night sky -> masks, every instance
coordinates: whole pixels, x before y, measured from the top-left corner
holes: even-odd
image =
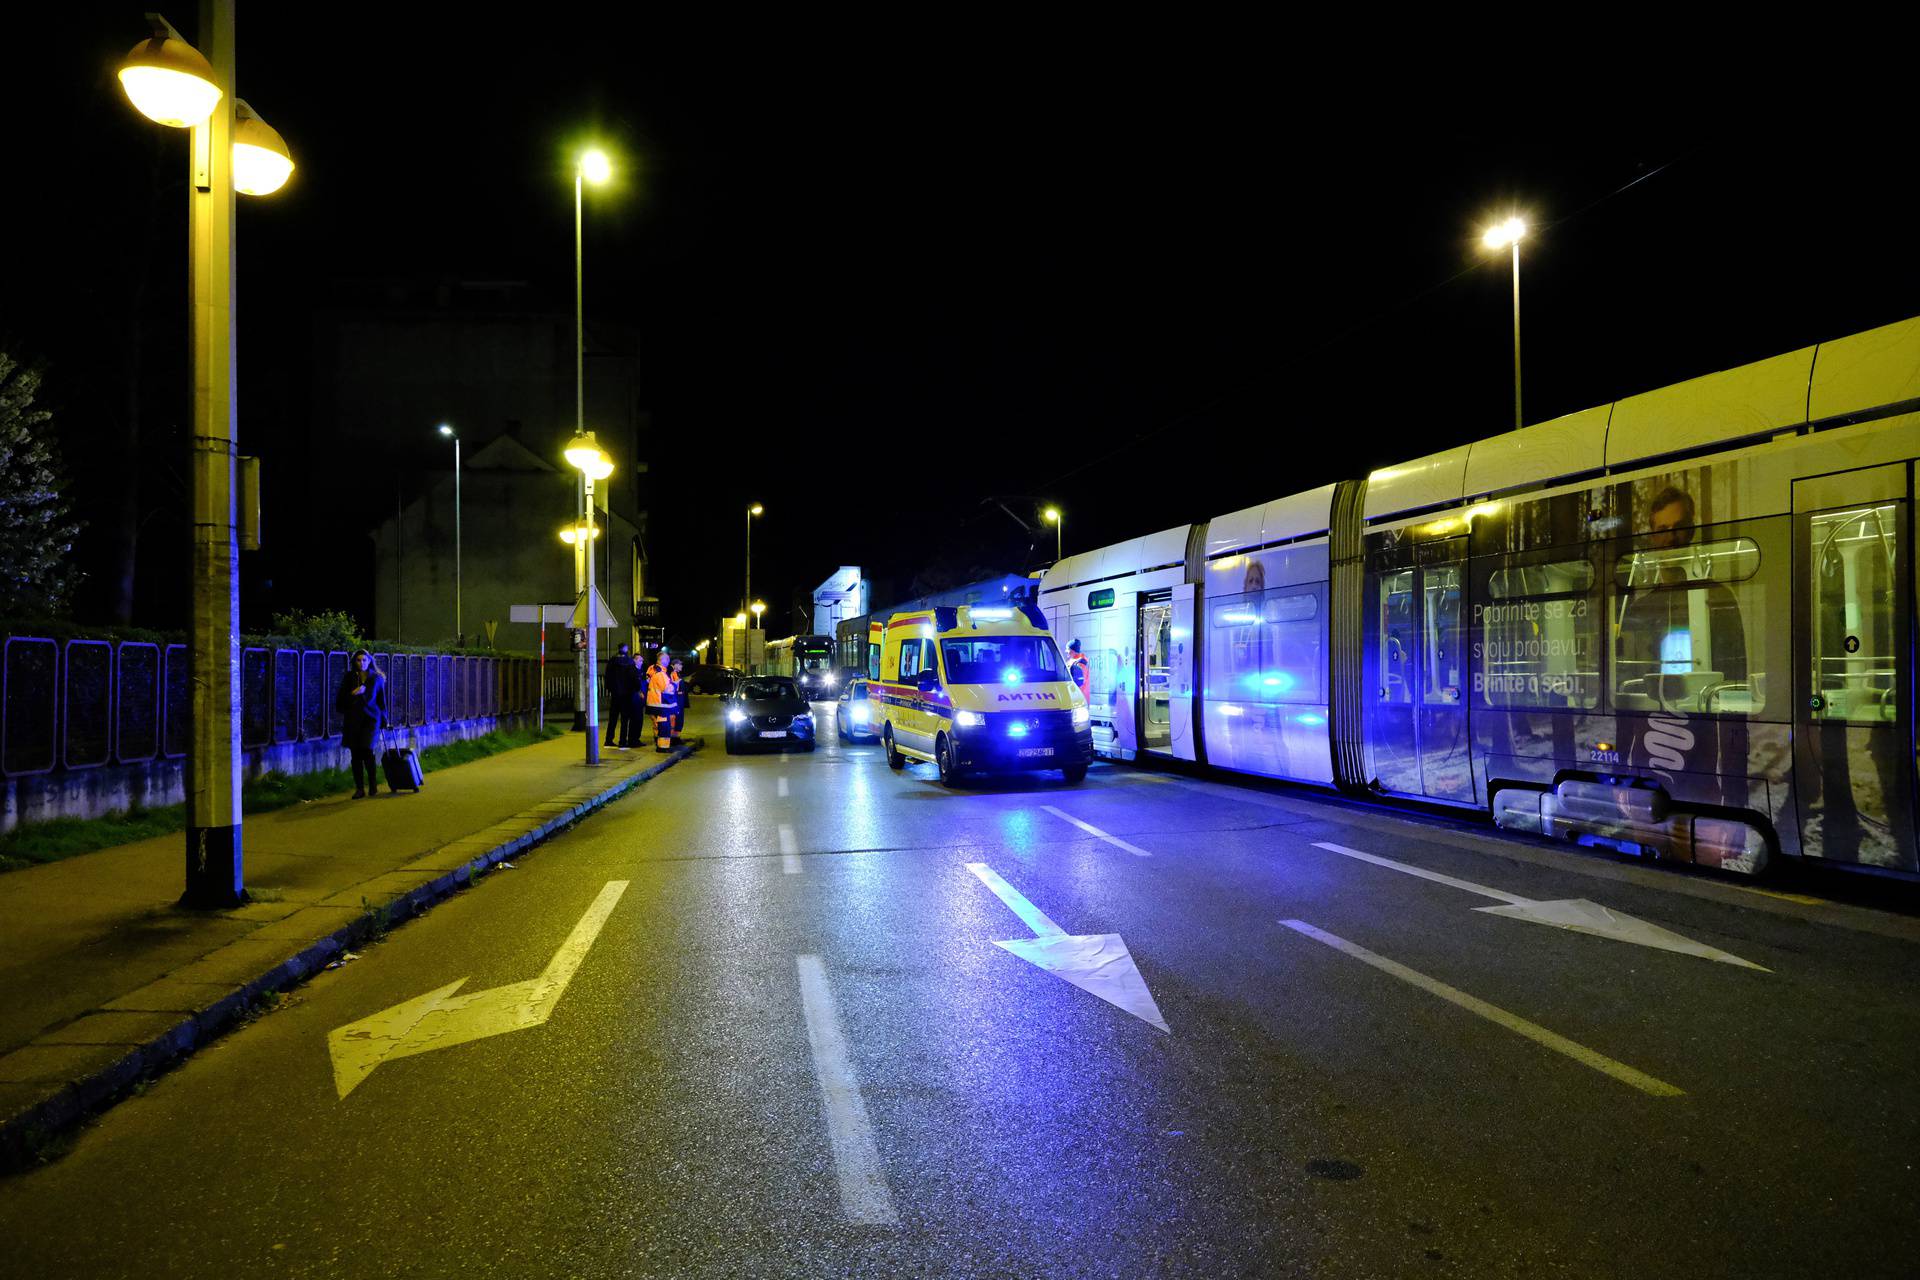
[[[812,12],[771,24],[745,10],[704,28],[570,19],[567,10],[407,7],[409,16],[242,3],[239,15],[239,92],[287,138],[300,168],[283,194],[241,204],[242,447],[267,455],[269,504],[280,437],[302,430],[310,314],[336,280],[384,276],[526,280],[557,308],[571,301],[570,146],[597,139],[616,155],[624,180],[587,209],[588,311],[640,326],[652,423],[651,566],[675,636],[695,639],[738,604],[744,506],[759,500],[754,581],[781,633],[790,596],[850,562],[892,578],[1034,568],[1052,556],[1041,504],[1064,508],[1069,552],[1244,506],[1502,430],[1511,418],[1509,273],[1476,247],[1488,217],[1518,209],[1541,230],[1522,250],[1528,420],[1532,421],[1920,313],[1920,246],[1906,194],[1911,114],[1702,91],[1693,99],[1535,92],[1522,110],[1458,90],[1498,64],[1409,78],[1296,46],[1280,57],[1269,36],[1204,21],[1042,28],[1031,17],[831,20]],[[184,135],[148,124],[125,104],[111,73],[144,30],[138,7],[94,6],[15,35],[16,82],[54,125],[16,131],[0,343],[45,363],[77,507],[101,527],[125,467],[143,468],[140,621],[177,623],[186,547],[178,522],[185,443],[166,431],[184,412]],[[301,582],[304,556],[369,556],[361,529],[271,543],[248,582]],[[101,424],[122,388],[130,316],[145,343],[142,447],[130,456]],[[402,442],[368,466],[419,471],[444,463],[429,442]],[[77,612],[99,613],[99,538],[78,549],[96,580]],[[372,612],[366,598],[292,602]],[[196,11],[167,14],[192,39]]]

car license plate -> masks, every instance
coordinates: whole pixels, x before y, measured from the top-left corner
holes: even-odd
[[[1033,748],[1020,748],[1017,753],[1019,757],[1051,757],[1054,753],[1054,748],[1048,747],[1037,747]]]
[[[759,737],[764,738],[783,738],[788,735],[788,731],[783,729],[781,730],[765,730],[759,731]]]

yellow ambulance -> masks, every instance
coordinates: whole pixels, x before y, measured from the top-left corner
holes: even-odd
[[[1031,604],[1014,607],[957,606],[900,613],[885,622],[876,671],[868,686],[874,721],[890,766],[899,770],[912,759],[936,763],[943,783],[954,786],[971,773],[1059,768],[1069,783],[1084,780],[1093,755],[1089,709],[1039,611]]]

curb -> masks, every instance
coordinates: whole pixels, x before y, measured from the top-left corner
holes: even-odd
[[[0,1173],[18,1172],[34,1165],[38,1151],[51,1139],[110,1106],[139,1081],[167,1069],[245,1018],[264,994],[285,991],[303,982],[374,933],[421,914],[500,862],[533,848],[700,750],[705,740],[691,737],[662,760],[569,807],[515,837],[484,847],[457,865],[366,912],[167,1025],[149,1033],[138,1043],[111,1045],[119,1052],[105,1061],[93,1061],[64,1080],[0,1084]],[[85,1040],[42,1044],[43,1037],[16,1051],[82,1049]],[[472,837],[441,848],[475,847]],[[545,804],[528,813],[544,812]]]

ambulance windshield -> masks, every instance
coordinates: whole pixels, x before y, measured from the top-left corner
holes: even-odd
[[[1065,680],[1058,650],[1051,636],[1025,635],[942,640],[947,682],[955,684],[1018,684]]]

